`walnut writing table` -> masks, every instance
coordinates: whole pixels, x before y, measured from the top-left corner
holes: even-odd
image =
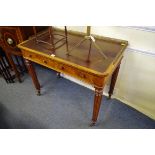
[[[87,59],[89,43],[86,42],[72,51],[69,56],[66,53],[66,46],[64,45],[55,50],[53,55],[53,51],[51,51],[51,47],[47,44],[41,43],[36,44],[35,38],[32,38],[24,42],[19,44],[18,46],[22,51],[23,56],[25,60],[29,73],[32,78],[33,82],[38,94],[40,94],[40,85],[34,68],[31,62],[34,62],[59,72],[60,73],[64,73],[74,77],[87,83],[92,85],[95,89],[94,103],[92,119],[92,125],[95,125],[98,117],[102,96],[104,87],[109,77],[112,75],[110,87],[109,92],[109,98],[113,93],[113,91],[117,77],[124,50],[127,46],[128,42],[123,40],[114,39],[103,37],[95,36],[97,44],[102,48],[104,53],[107,57],[107,59],[103,58],[100,53],[97,52],[95,47],[92,47],[92,51],[90,57],[90,61],[88,62],[85,60]],[[79,42],[84,35],[85,34],[72,32],[70,31],[68,34],[68,43],[70,50],[78,42]],[[50,39],[46,31],[40,35],[41,39],[47,41]],[[64,33],[60,30],[55,30],[59,33]],[[59,39],[59,36],[54,38],[55,40]]]

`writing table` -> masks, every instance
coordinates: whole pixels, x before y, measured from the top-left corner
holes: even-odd
[[[109,99],[113,93],[114,88],[118,73],[121,61],[123,57],[123,53],[129,42],[122,40],[114,39],[105,37],[95,36],[95,40],[98,45],[102,48],[104,53],[107,57],[107,59],[103,58],[96,48],[92,46],[92,49],[89,62],[86,61],[88,53],[89,42],[85,42],[80,46],[75,48],[74,45],[81,40],[84,36],[84,34],[70,31],[68,33],[68,48],[71,49],[74,47],[74,50],[70,52],[70,55],[67,55],[66,48],[65,44],[54,51],[52,51],[50,45],[42,43],[36,43],[35,37],[21,43],[18,46],[21,50],[27,66],[30,76],[31,76],[38,95],[40,94],[40,86],[35,69],[31,63],[34,62],[47,67],[61,73],[67,74],[91,85],[95,88],[94,100],[94,104],[92,118],[92,125],[95,125],[98,117],[104,87],[109,77],[112,76],[109,91]],[[50,40],[47,31],[46,31],[39,36],[42,40],[46,41]],[[53,30],[60,34],[65,33],[57,29]],[[54,38],[54,42],[58,40],[60,36],[59,35]],[[61,40],[60,43],[61,45]]]

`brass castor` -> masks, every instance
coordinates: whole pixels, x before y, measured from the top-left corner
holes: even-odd
[[[36,94],[37,96],[41,96],[41,94],[40,90],[37,90]]]
[[[61,78],[61,77],[60,73],[57,73],[57,78]]]
[[[109,97],[108,95],[107,100],[110,100],[112,95],[113,94],[109,94]]]
[[[90,127],[96,126],[96,122],[92,121],[91,120]]]

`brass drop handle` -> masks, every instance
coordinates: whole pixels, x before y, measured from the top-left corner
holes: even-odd
[[[43,63],[47,64],[47,61],[45,60],[43,60]]]

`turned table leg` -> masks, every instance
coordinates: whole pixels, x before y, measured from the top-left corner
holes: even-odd
[[[31,62],[32,61],[30,61],[26,59],[25,58],[25,62],[29,73],[32,79],[32,80],[37,92],[37,95],[40,95],[40,86],[36,73],[34,68]]]
[[[90,126],[94,126],[96,124],[99,112],[102,98],[103,94],[103,88],[95,88],[95,92],[94,103],[93,112],[92,121]]]
[[[109,91],[108,94],[109,92],[109,100],[113,94],[114,89],[116,82],[119,70],[120,66],[120,63],[115,70],[112,75],[111,80]]]

